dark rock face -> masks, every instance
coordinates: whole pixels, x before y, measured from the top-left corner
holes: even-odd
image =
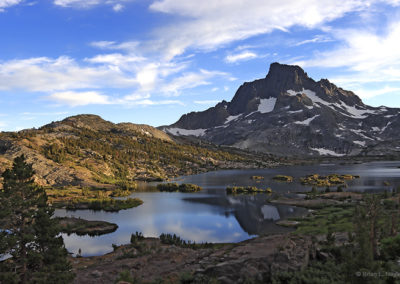
[[[246,149],[283,155],[329,155],[333,156],[356,155],[391,155],[400,153],[400,122],[399,109],[384,107],[373,107],[366,105],[353,92],[344,90],[324,79],[317,82],[312,79],[298,66],[283,65],[278,63],[272,63],[269,72],[265,78],[242,84],[237,91],[231,102],[222,102],[204,112],[193,112],[182,116],[178,122],[162,129],[167,133],[175,135],[193,135],[217,144],[231,146]]]

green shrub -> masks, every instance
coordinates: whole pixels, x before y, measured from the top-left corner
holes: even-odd
[[[293,177],[291,176],[281,175],[277,175],[273,177],[274,180],[288,182],[293,182]]]
[[[272,192],[271,188],[264,189],[260,189],[254,186],[233,186],[231,187],[227,187],[226,189],[226,193],[229,194],[245,194],[264,193],[270,193]]]
[[[176,183],[166,183],[164,184],[159,184],[157,185],[157,189],[162,192],[177,192],[177,191],[185,193],[197,192],[203,189],[199,186],[194,184],[183,184],[179,185]]]

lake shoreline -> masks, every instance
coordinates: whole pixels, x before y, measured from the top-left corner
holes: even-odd
[[[304,217],[284,219],[280,220],[283,226],[295,227],[295,231],[282,234],[261,235],[254,238],[236,243],[226,243],[196,244],[184,242],[179,238],[170,238],[170,242],[165,243],[163,238],[143,238],[141,234],[133,235],[129,244],[114,247],[114,251],[100,256],[77,258],[71,258],[73,269],[77,276],[74,283],[98,283],[99,279],[108,283],[116,282],[120,274],[129,275],[137,281],[148,283],[163,280],[159,283],[180,283],[185,280],[189,283],[234,283],[246,281],[258,281],[266,284],[277,277],[286,277],[287,273],[296,275],[308,270],[312,272],[316,269],[331,269],[330,266],[322,266],[336,260],[336,256],[330,252],[354,248],[355,240],[352,236],[355,232],[353,221],[355,211],[357,206],[363,206],[373,196],[380,199],[383,212],[392,213],[395,205],[399,206],[400,193],[363,194],[348,192],[331,192],[329,193],[309,193],[305,196],[294,198],[277,198],[274,203],[302,205],[309,209],[309,213]],[[341,276],[340,280],[351,276]],[[328,272],[335,273],[336,269]]]

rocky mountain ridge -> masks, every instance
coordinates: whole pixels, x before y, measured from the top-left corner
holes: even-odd
[[[129,185],[137,180],[160,180],[181,175],[198,173],[221,168],[234,168],[250,166],[257,167],[256,163],[248,162],[254,159],[239,154],[229,153],[209,144],[201,146],[195,145],[189,141],[184,143],[172,139],[169,135],[151,126],[128,123],[114,123],[107,121],[96,115],[77,115],[65,119],[61,121],[53,122],[38,129],[29,129],[16,132],[0,132],[0,173],[10,166],[14,157],[24,154],[28,162],[32,164],[36,173],[35,180],[40,185],[51,187],[67,187],[71,186],[82,187],[112,188]]]
[[[230,102],[223,101],[215,106],[204,111],[185,114],[175,123],[161,129],[167,133],[179,136],[195,136],[219,145],[227,145],[243,149],[288,156],[311,156],[396,155],[400,153],[400,120],[399,109],[386,107],[374,107],[365,105],[359,97],[352,92],[344,90],[325,79],[315,81],[307,75],[301,67],[272,63],[269,72],[265,78],[242,84],[239,88]]]

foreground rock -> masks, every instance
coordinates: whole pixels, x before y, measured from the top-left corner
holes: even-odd
[[[189,275],[192,280],[198,283],[207,283],[211,280],[217,280],[221,283],[235,283],[251,279],[259,281],[265,281],[269,274],[279,271],[298,270],[308,265],[309,256],[314,254],[314,247],[309,237],[292,237],[288,235],[273,235],[256,238],[236,244],[214,245],[210,248],[202,248],[196,249],[162,244],[159,239],[148,238],[133,245],[121,246],[112,253],[103,256],[83,258],[74,258],[72,261],[76,275],[75,283],[113,283],[121,272],[127,271],[139,281],[149,282],[161,279],[173,282]]]

